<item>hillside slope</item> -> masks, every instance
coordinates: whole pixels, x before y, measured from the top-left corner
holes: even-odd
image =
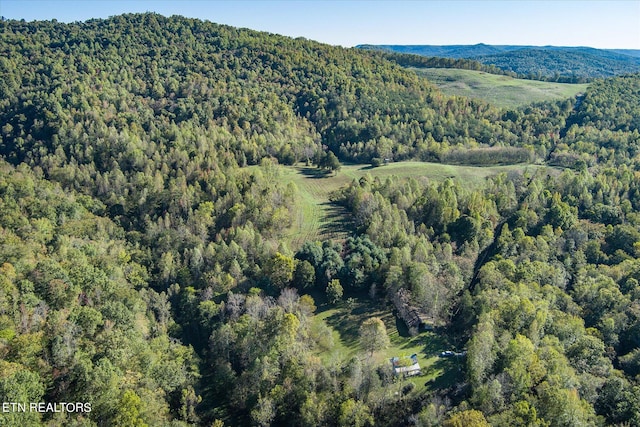
[[[0,397],[3,402],[91,402],[92,412],[3,412],[0,422],[12,425],[83,426],[362,425],[463,425],[470,419],[502,427],[515,425],[639,425],[640,193],[639,76],[616,77],[592,83],[581,97],[503,110],[479,100],[446,95],[419,76],[376,53],[342,48],[179,17],[138,14],[74,23],[0,21],[0,331]],[[389,358],[415,355],[425,370],[414,378],[395,377]]]
[[[358,47],[366,49],[376,49],[407,54],[413,54],[430,57],[439,57],[474,60],[486,65],[494,66],[505,72],[512,72],[528,78],[559,80],[567,82],[578,82],[596,78],[606,77],[640,71],[640,60],[634,50],[608,50],[583,47],[540,46],[496,45],[476,44],[478,45],[452,45],[448,46],[422,45],[363,45]]]
[[[640,58],[633,57],[605,50],[582,48],[527,48],[496,54],[474,56],[474,59],[486,64],[490,64],[507,71],[512,71],[522,75],[538,77],[549,77],[558,76],[575,77],[575,80],[607,77],[640,71]]]
[[[546,82],[524,79],[518,79],[508,76],[492,74],[480,71],[455,69],[451,68],[415,68],[416,73],[426,78],[446,94],[451,95],[462,96],[481,99],[499,107],[513,109],[534,103],[539,102],[572,98],[586,90],[589,84],[577,84]]]
[[[192,133],[205,133],[227,146],[239,164],[256,164],[267,152],[286,164],[305,158],[323,144],[346,160],[365,161],[375,156],[404,158],[425,155],[424,144],[440,144],[445,136],[448,144],[459,144],[469,137],[486,144],[493,142],[488,136],[499,132],[493,122],[498,113],[486,106],[448,99],[423,80],[378,57],[356,49],[345,49],[181,18],[168,19],[152,14],[115,17],[109,20],[96,20],[81,24],[2,22],[1,69],[5,77],[0,85],[3,102],[0,108],[0,119],[12,127],[6,128],[0,152],[16,161],[28,160],[36,153],[53,152],[60,143],[67,152],[79,137],[70,128],[70,123],[97,120],[118,133],[126,129],[144,143],[154,131],[170,139],[177,129],[192,128]],[[94,138],[106,138],[105,129],[95,124],[91,130],[75,130]],[[468,118],[463,126],[459,120],[446,120],[445,113]],[[89,156],[78,160],[82,165],[97,160]],[[266,140],[259,140],[258,134],[271,136]],[[117,149],[119,158],[128,151]],[[132,115],[139,116],[133,126]],[[137,27],[135,35],[129,30]]]

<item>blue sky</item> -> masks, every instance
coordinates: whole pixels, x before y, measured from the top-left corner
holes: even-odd
[[[294,37],[300,36],[326,43],[348,47],[360,44],[471,44],[479,43],[496,44],[587,46],[599,48],[617,48],[640,49],[640,0],[606,1],[593,0],[579,1],[510,0],[494,1],[474,0],[470,1],[390,1],[324,0],[253,1],[247,0],[228,1],[220,0],[179,1],[129,1],[77,0],[73,1],[41,0],[0,0],[0,15],[11,19],[44,20],[54,19],[65,22],[107,17],[123,13],[153,11],[167,16],[175,14],[209,20],[218,23],[272,32]]]

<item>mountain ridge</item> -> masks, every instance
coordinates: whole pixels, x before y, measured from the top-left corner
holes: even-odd
[[[405,54],[411,54],[429,57],[441,57],[459,59],[474,60],[486,65],[494,66],[506,72],[513,72],[521,76],[535,79],[564,78],[570,77],[582,81],[589,79],[599,78],[632,73],[640,71],[640,51],[629,49],[600,49],[584,46],[543,46],[521,45],[491,45],[481,43],[473,45],[360,45],[356,48],[377,50]]]
[[[400,66],[399,57],[429,63],[429,58],[344,48],[185,18],[145,13],[75,23],[0,21],[0,290],[0,396],[4,402],[88,402],[92,411],[46,413],[19,411],[2,413],[7,425],[90,426],[357,425],[361,426],[436,425],[640,425],[640,317],[637,312],[640,298],[640,74],[593,81],[582,95],[505,110],[480,100],[446,95],[417,73]],[[390,359],[415,353],[422,369],[420,377],[394,378]],[[417,313],[422,329],[401,314]]]

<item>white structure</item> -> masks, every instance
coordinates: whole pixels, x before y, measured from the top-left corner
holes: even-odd
[[[419,375],[421,372],[420,366],[417,359],[417,355],[414,354],[409,357],[395,357],[390,360],[392,364],[395,376],[403,375],[405,377]]]

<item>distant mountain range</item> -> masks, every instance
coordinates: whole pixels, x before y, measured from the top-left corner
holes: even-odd
[[[360,48],[407,54],[413,54],[429,57],[439,57],[474,60],[486,65],[492,65],[502,70],[533,78],[573,77],[580,80],[640,72],[640,50],[613,49],[609,50],[584,47],[495,45],[478,44],[474,45],[359,45]]]

